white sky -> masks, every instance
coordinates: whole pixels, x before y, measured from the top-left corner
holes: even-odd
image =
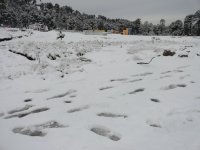
[[[101,15],[103,15],[110,18],[122,18],[132,20],[134,20],[141,17],[142,21],[149,21],[153,23],[159,23],[159,20],[162,18],[166,20],[168,24],[173,21],[177,20],[178,19],[184,19],[185,16],[190,14],[194,14],[196,11],[200,9],[200,0],[119,0],[66,0],[40,0],[43,2],[48,2],[57,3],[61,5],[68,5],[72,7],[73,9],[90,14]]]

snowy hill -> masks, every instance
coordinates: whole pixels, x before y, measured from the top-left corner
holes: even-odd
[[[65,36],[63,40],[56,40],[57,35],[57,31],[43,32],[38,32],[34,31],[33,33],[17,31],[9,34],[20,34],[22,38],[15,38],[9,41],[0,42],[0,142],[0,150],[84,150],[131,150],[135,149],[142,150],[199,150],[200,146],[200,137],[198,133],[200,129],[200,95],[199,91],[200,87],[200,37],[159,37],[153,38],[150,36],[124,36],[111,34],[107,36],[93,35],[84,35],[81,33],[76,33],[64,32]],[[169,50],[175,52],[175,56],[163,56],[164,50]],[[148,64],[137,64],[149,62],[154,56],[155,58]]]

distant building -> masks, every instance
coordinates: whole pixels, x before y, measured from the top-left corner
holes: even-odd
[[[120,32],[116,30],[113,29],[112,28],[111,33],[116,34],[120,34]]]
[[[29,25],[29,29],[40,31],[47,32],[48,31],[48,27],[46,25],[38,23],[34,23],[36,24]]]
[[[106,35],[109,33],[105,32],[105,30],[85,30],[82,32],[86,35]]]
[[[132,29],[130,28],[126,28],[125,31],[124,29],[122,34],[125,35],[131,35],[132,31]]]

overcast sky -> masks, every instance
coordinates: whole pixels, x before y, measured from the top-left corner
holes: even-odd
[[[61,5],[68,5],[72,7],[73,9],[90,14],[103,15],[110,18],[122,18],[132,20],[134,20],[141,17],[142,21],[149,21],[153,23],[159,23],[159,20],[162,18],[166,20],[167,24],[178,19],[184,19],[185,16],[190,14],[194,14],[196,11],[200,9],[200,0],[40,0],[43,2],[48,2],[57,3]]]

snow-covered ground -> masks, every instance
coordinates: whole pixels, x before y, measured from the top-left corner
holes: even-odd
[[[30,31],[26,31],[26,32],[16,28],[6,28],[0,27],[0,39],[5,38],[12,38],[10,37],[14,38],[18,37],[21,38],[21,37],[30,35],[32,32]]]
[[[31,36],[29,32],[11,31],[9,35],[18,34],[24,36],[8,41],[0,42],[0,150],[135,150],[200,150],[200,144],[200,37],[159,37],[153,41],[151,36],[134,36],[110,35],[106,36],[94,35],[84,35],[80,33],[65,33],[66,37],[62,40],[56,40],[57,35],[56,31],[44,32],[36,32],[35,30]],[[164,50],[170,50],[177,53],[173,56],[162,56]],[[8,31],[1,28],[2,33],[1,38],[7,35]],[[142,62],[147,62],[155,57],[150,64],[136,64]],[[185,55],[189,57],[179,57]]]

